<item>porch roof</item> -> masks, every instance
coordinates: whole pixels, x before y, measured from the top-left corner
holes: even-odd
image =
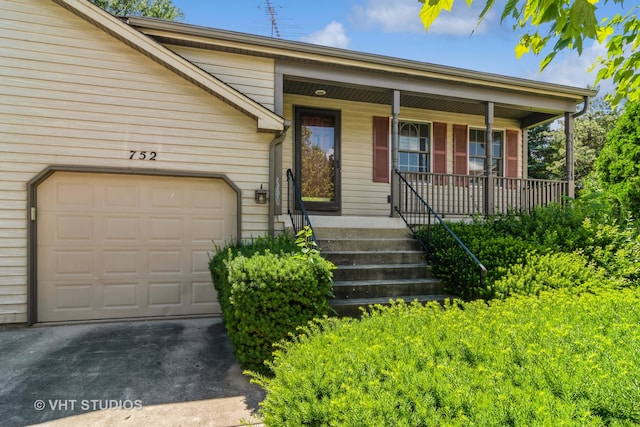
[[[276,65],[276,75],[282,75],[282,93],[314,96],[317,89],[325,90],[327,98],[332,98],[391,105],[394,90],[401,91],[400,106],[476,115],[484,115],[486,102],[494,102],[496,117],[518,120],[524,129],[576,111],[577,105],[596,95],[597,91],[592,90],[421,62],[273,38],[142,17],[127,17],[126,23],[163,44],[172,44],[256,56],[274,58]]]

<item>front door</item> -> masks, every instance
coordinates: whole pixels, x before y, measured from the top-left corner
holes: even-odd
[[[308,211],[319,213],[340,213],[340,112],[333,110],[325,110],[296,107],[295,124],[296,175],[300,184],[302,198]]]

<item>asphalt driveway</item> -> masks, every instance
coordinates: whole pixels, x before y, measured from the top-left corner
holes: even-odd
[[[234,356],[232,347],[221,319],[201,319],[145,321],[0,329],[0,418],[2,426],[19,426],[39,424],[58,426],[118,425],[191,426],[239,426],[243,421],[256,422],[251,416],[264,396],[263,391],[243,376]]]

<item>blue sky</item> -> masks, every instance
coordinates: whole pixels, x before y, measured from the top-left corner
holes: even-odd
[[[457,0],[451,13],[442,14],[428,33],[424,31],[418,16],[421,4],[416,0],[271,0],[281,39],[306,42],[472,70],[582,87],[594,84],[595,73],[588,74],[587,70],[597,56],[606,53],[600,45],[587,43],[581,57],[574,53],[560,54],[541,75],[538,71],[540,58],[530,54],[517,59],[513,51],[519,36],[507,21],[501,25],[497,8],[477,27],[477,18],[482,1],[469,10],[464,0]],[[274,36],[265,0],[173,0],[174,4],[183,10],[185,23],[266,36]],[[610,90],[610,85],[601,84],[601,92]]]

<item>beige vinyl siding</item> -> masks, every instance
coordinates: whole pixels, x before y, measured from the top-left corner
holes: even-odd
[[[257,122],[54,3],[46,0],[5,0],[0,3],[0,129],[0,192],[3,202],[0,212],[0,323],[26,322],[27,207],[26,202],[26,183],[47,167],[56,164],[169,171],[173,170],[224,174],[242,190],[243,238],[264,234],[268,227],[267,205],[255,206],[252,192],[261,185],[268,186],[268,147],[273,135],[256,133]],[[130,150],[158,152],[156,161],[129,160]]]
[[[273,111],[274,105],[275,64],[273,59],[253,56],[248,56],[204,49],[199,49],[174,45],[165,46],[191,62],[252,99]]]
[[[284,117],[289,120],[294,120],[294,106],[300,106],[324,109],[336,109],[341,111],[341,164],[342,216],[389,216],[391,207],[387,200],[390,190],[389,184],[373,182],[373,141],[373,116],[391,116],[391,106],[290,95],[284,95]],[[450,174],[453,170],[453,124],[468,124],[472,126],[484,127],[484,117],[415,109],[402,108],[399,115],[401,120],[411,120],[427,122],[440,122],[447,123],[447,169]],[[294,122],[286,140],[283,152],[283,169],[293,168],[293,158],[294,150],[293,141],[295,124]],[[520,129],[517,121],[496,119],[494,125],[494,129]],[[519,170],[522,171],[522,146],[519,150]],[[283,203],[286,207],[286,194],[283,194],[284,199]],[[286,174],[282,179],[286,184]]]

